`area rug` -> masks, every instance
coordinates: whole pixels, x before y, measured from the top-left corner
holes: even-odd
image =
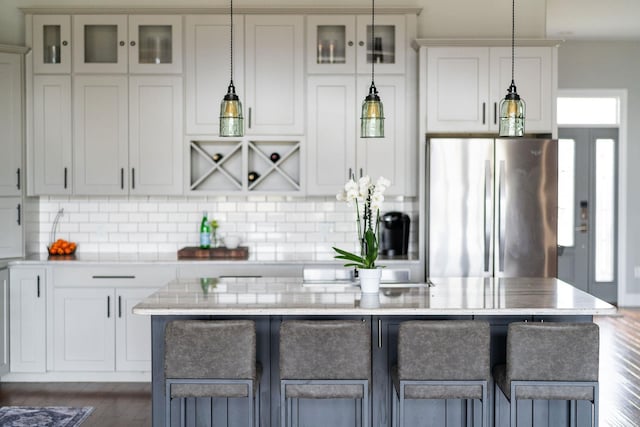
[[[0,426],[5,427],[31,427],[35,426],[42,427],[75,427],[80,425],[90,414],[93,410],[93,407],[83,407],[79,408],[65,407],[23,407],[14,406],[10,407],[0,407]]]

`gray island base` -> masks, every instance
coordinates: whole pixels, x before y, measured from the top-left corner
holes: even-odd
[[[370,327],[372,338],[372,363],[371,418],[373,426],[390,426],[392,387],[389,371],[396,362],[397,332],[400,323],[407,320],[470,319],[487,320],[491,326],[491,366],[505,361],[507,324],[518,321],[590,322],[594,315],[610,315],[616,313],[616,308],[557,279],[531,278],[488,278],[432,279],[427,283],[394,284],[383,286],[377,295],[362,295],[358,286],[346,284],[321,283],[303,284],[301,278],[206,278],[175,280],[136,306],[133,313],[152,316],[152,364],[153,426],[164,426],[164,330],[167,322],[176,319],[254,319],[257,327],[257,357],[263,367],[260,396],[260,426],[280,426],[278,348],[279,325],[283,319],[361,319]],[[409,401],[407,408],[407,426],[444,425],[448,426],[481,425],[479,402],[463,404],[460,400],[439,401]],[[188,425],[208,425],[212,412],[215,425],[237,426],[247,426],[247,403],[245,399],[188,399],[184,409],[188,416]],[[301,426],[355,426],[357,407],[352,400],[300,400],[293,411]],[[519,402],[519,426],[565,426],[569,424],[569,403],[562,401],[524,401]],[[491,413],[491,425],[508,426],[508,402],[498,393],[496,411]],[[587,425],[591,412],[591,404],[579,401],[577,426]],[[173,414],[180,414],[179,402],[174,402]],[[170,425],[180,425],[175,418]]]

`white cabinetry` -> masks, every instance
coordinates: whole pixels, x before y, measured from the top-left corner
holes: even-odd
[[[46,272],[44,268],[10,268],[10,350],[11,372],[45,372],[46,366],[46,319],[45,288]]]
[[[427,47],[421,51],[427,56],[426,71],[421,71],[421,77],[426,79],[427,132],[498,132],[498,108],[500,102],[505,95],[511,80],[511,49],[506,47]],[[554,47],[517,47],[515,58],[515,75],[518,92],[526,102],[526,132],[552,132],[552,122],[555,60]]]
[[[188,15],[186,19],[186,48],[185,52],[186,62],[186,134],[219,135],[219,126],[220,104],[225,94],[230,77],[229,50],[230,37],[229,18],[224,15]],[[244,17],[236,15],[234,19],[234,83],[237,92],[246,109],[244,74],[244,49],[240,48],[244,45]]]
[[[62,195],[68,195],[72,193],[72,164],[71,103],[71,75],[36,75],[33,79],[33,169],[31,173],[34,179],[33,186],[35,194]]]
[[[415,121],[404,112],[416,101],[407,83],[414,74],[411,70],[408,52],[415,58],[415,54],[409,46],[407,32],[413,33],[411,21],[406,15],[389,15],[376,18],[375,39],[372,47],[370,16],[309,16],[307,24],[307,67],[309,75],[307,79],[307,180],[307,193],[311,195],[334,195],[351,175],[356,178],[366,174],[377,180],[380,175],[390,179],[392,184],[388,191],[389,195],[411,195],[415,191],[413,166],[418,143],[412,139],[415,133],[410,130]],[[366,97],[371,81],[371,61],[375,62],[375,83],[383,103],[385,118],[385,138],[360,139],[360,112],[362,100]]]
[[[246,117],[245,122],[247,135],[299,135],[304,133],[304,43],[304,17],[292,15],[284,16],[269,16],[247,15],[245,19],[245,46],[246,66],[245,70],[246,100],[244,104]]]
[[[22,116],[22,55],[15,53],[0,53],[0,147],[2,151],[0,158],[0,196],[21,196],[21,190],[23,178],[22,173],[22,127],[23,123]]]
[[[174,266],[155,266],[151,267],[115,266],[61,267],[54,269],[54,300],[53,313],[50,318],[55,336],[53,342],[53,371],[66,372],[146,372],[150,371],[151,351],[151,335],[150,317],[133,315],[132,307],[177,276]]]
[[[22,245],[23,241],[23,225],[22,198],[18,197],[0,197],[0,258],[5,258],[18,257],[23,255]]]
[[[71,17],[68,15],[35,15],[32,22],[33,28],[33,37],[32,41],[33,55],[33,72],[37,74],[55,74],[60,73],[65,74],[71,72]]]
[[[74,76],[74,144],[76,167],[74,188],[77,195],[91,195],[102,194],[106,195],[129,194],[147,195],[160,194],[179,194],[182,190],[181,148],[182,124],[182,78],[175,76],[147,76],[143,77],[109,76],[83,76]]]
[[[1,376],[9,372],[10,364],[9,352],[10,350],[10,343],[9,339],[10,335],[9,328],[10,323],[9,314],[9,275],[7,267],[0,270],[0,376]]]
[[[73,20],[73,41],[74,73],[81,73],[157,73],[169,74],[182,72],[182,16],[147,15],[74,15]]]

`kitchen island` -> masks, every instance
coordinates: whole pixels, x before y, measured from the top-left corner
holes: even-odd
[[[261,384],[261,426],[279,426],[278,330],[283,318],[359,318],[371,327],[373,350],[372,418],[374,426],[390,426],[391,390],[389,370],[396,361],[397,329],[401,321],[413,319],[481,319],[489,321],[492,331],[492,365],[504,362],[507,325],[514,321],[559,321],[588,322],[595,315],[608,315],[616,313],[616,308],[557,279],[527,278],[481,278],[433,279],[425,283],[394,283],[383,287],[377,295],[362,295],[358,287],[348,283],[339,284],[327,282],[302,283],[301,278],[290,277],[206,279],[176,279],[134,307],[134,314],[152,315],[152,338],[153,426],[164,426],[164,379],[163,368],[165,323],[175,319],[201,319],[248,318],[256,321],[258,337],[258,358],[264,368]],[[447,419],[447,425],[461,425],[468,418],[479,424],[479,412],[474,404],[463,404],[459,401],[427,401],[408,406],[409,425],[421,425],[420,420],[431,419],[435,423]],[[304,425],[352,425],[355,408],[351,401],[300,401],[298,415],[305,420]],[[187,404],[187,412],[198,418],[213,411],[215,417],[234,416],[229,425],[245,425],[246,402],[210,402],[200,399]],[[524,402],[520,416],[535,420],[542,417],[562,418],[567,416],[567,405],[563,402]],[[506,405],[498,401],[494,425],[507,425]],[[590,406],[582,401],[578,406],[580,418],[590,414]]]

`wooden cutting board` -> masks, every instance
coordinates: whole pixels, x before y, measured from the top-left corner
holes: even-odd
[[[202,249],[198,247],[184,247],[178,251],[178,259],[218,259],[241,260],[247,260],[249,254],[248,247],[244,247],[240,246],[240,247],[232,249],[221,247],[206,249]]]

